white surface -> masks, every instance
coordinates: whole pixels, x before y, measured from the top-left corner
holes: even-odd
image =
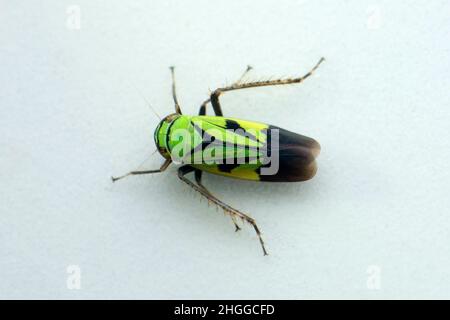
[[[450,6],[448,1],[192,1],[75,1],[81,10],[81,30],[67,28],[67,8],[73,1],[4,1],[0,1],[0,146],[0,298],[450,298],[450,218],[449,214],[450,168],[450,58]],[[131,178],[113,185],[109,177],[136,168],[154,149],[152,134],[158,121],[132,86],[137,86],[163,116],[173,111],[168,65],[176,65],[179,98],[184,112],[195,114],[210,89],[234,81],[248,64],[255,66],[251,78],[303,75],[322,56],[328,58],[316,75],[302,85],[249,90],[223,95],[222,104],[226,115],[267,122],[316,138],[322,144],[318,174],[311,182],[291,184],[261,184],[205,175],[205,184],[225,201],[257,218],[271,255],[263,258],[256,236],[248,225],[236,235],[230,219],[217,212],[179,180],[174,166],[165,174]],[[67,267],[76,264],[81,270],[81,290],[70,290],[66,287]],[[144,164],[147,169],[157,167],[162,161],[157,153]],[[377,270],[381,282],[378,290],[376,284]]]

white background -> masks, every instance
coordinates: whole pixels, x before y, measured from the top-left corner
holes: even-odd
[[[450,141],[450,40],[449,1],[134,1],[1,1],[0,11],[0,298],[450,298]],[[254,67],[250,79],[303,75],[323,56],[327,59],[314,76],[301,85],[246,90],[225,94],[221,100],[225,115],[270,123],[316,138],[322,146],[317,177],[305,183],[278,184],[246,182],[206,175],[204,183],[224,201],[256,217],[271,255],[264,257],[252,227],[246,226],[237,235],[229,218],[209,206],[177,178],[175,166],[163,174],[130,178],[113,185],[109,177],[135,169],[147,158],[142,168],[156,168],[162,162],[158,153],[148,158],[155,149],[152,136],[158,121],[133,86],[137,87],[162,116],[172,112],[169,65],[176,65],[179,98],[184,114],[196,114],[209,89],[233,82],[249,64]],[[67,289],[67,267],[76,264],[81,269],[81,289]],[[79,5],[81,29],[76,28],[76,11],[70,5]]]

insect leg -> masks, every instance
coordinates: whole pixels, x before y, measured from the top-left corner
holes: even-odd
[[[242,81],[245,77],[253,68],[252,66],[248,65],[246,69],[238,80],[233,83],[232,85],[237,85],[242,82]]]
[[[242,83],[237,83],[227,87],[219,88],[212,92],[210,98],[211,103],[215,111],[217,110],[221,112],[219,100],[219,96],[224,92],[242,89],[258,87],[266,86],[281,85],[291,84],[296,83],[300,83],[312,75],[314,72],[325,59],[322,57],[314,67],[307,73],[304,76],[296,78],[280,79],[273,80],[261,81]]]
[[[209,194],[212,195],[203,184],[201,180],[202,178],[203,171],[196,169],[194,173],[195,174],[195,178],[197,185]],[[235,226],[235,231],[238,232],[236,231],[242,230],[241,229],[237,223],[235,218],[232,214],[231,217],[232,221]]]
[[[238,80],[231,85],[234,86],[240,84],[241,82],[245,77],[248,73],[249,71],[253,69],[249,64],[246,69]],[[199,110],[199,115],[206,115],[206,108],[207,104],[211,102],[211,98],[209,98],[203,102]],[[216,116],[223,116],[223,114],[219,103],[215,108],[213,104],[214,111]]]
[[[178,169],[178,177],[184,182],[212,202],[220,207],[227,213],[231,216],[235,218],[237,217],[242,219],[252,225],[259,239],[264,255],[268,254],[265,248],[264,242],[261,236],[261,233],[257,225],[255,220],[249,216],[235,209],[218,199],[210,193],[205,189],[200,187],[185,177],[185,175],[195,170],[196,169],[188,165],[184,165]]]
[[[181,109],[178,102],[176,94],[175,76],[174,69],[176,68],[173,66],[170,67],[172,79],[172,94],[175,106],[175,110],[177,114],[182,114]]]
[[[195,179],[198,186],[203,189],[207,192],[210,193],[202,183],[201,178],[202,180],[202,175],[203,171],[196,169],[194,173],[195,175]]]
[[[148,174],[159,173],[165,171],[172,161],[171,159],[167,159],[161,166],[160,169],[153,170],[137,171],[132,171],[124,175],[117,177],[111,177],[112,181],[114,182],[121,179],[131,175],[137,175]]]

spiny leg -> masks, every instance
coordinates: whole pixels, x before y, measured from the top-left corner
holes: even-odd
[[[235,232],[237,232],[241,230],[241,227],[238,225],[236,220],[234,216],[232,215],[231,217],[232,221],[235,226]]]
[[[194,172],[195,176],[195,179],[198,186],[203,189],[207,192],[210,193],[202,183],[202,175],[203,171],[197,169],[196,168]]]
[[[243,83],[238,83],[227,87],[219,88],[212,92],[210,99],[212,105],[215,110],[221,110],[219,99],[219,96],[224,92],[242,89],[258,87],[267,86],[280,85],[284,85],[298,83],[302,82],[313,74],[314,72],[325,59],[322,57],[314,67],[307,73],[304,76],[296,78],[281,79],[262,81]]]
[[[227,213],[231,216],[236,218],[237,217],[242,219],[252,225],[259,239],[264,255],[268,255],[268,254],[265,248],[264,242],[261,236],[261,233],[257,225],[255,220],[249,216],[235,209],[218,199],[210,193],[205,189],[195,184],[184,176],[196,169],[188,165],[184,165],[178,169],[178,177],[184,182],[212,202],[223,209]]]
[[[195,173],[195,178],[197,185],[201,188],[206,192],[211,195],[212,195],[203,184],[201,180],[202,180],[202,177],[203,171],[196,169],[195,170],[194,175]],[[232,214],[231,217],[232,221],[235,226],[235,232],[239,231],[241,229],[237,223],[235,218]]]
[[[175,106],[175,110],[177,114],[182,114],[181,109],[178,102],[176,92],[175,77],[174,68],[176,67],[172,66],[170,67],[172,79],[172,94]]]
[[[248,65],[246,69],[238,80],[233,83],[232,85],[236,85],[240,84],[245,77],[253,68],[252,66]]]
[[[161,166],[160,169],[153,170],[137,171],[132,171],[124,175],[117,177],[111,177],[112,181],[114,182],[121,179],[131,175],[137,175],[148,174],[159,173],[165,171],[172,161],[171,159],[167,159]]]
[[[253,69],[249,64],[246,69],[238,80],[233,83],[232,86],[239,85],[248,73],[249,71]],[[206,107],[209,102],[211,102],[211,98],[209,98],[203,102],[199,110],[199,115],[206,115]],[[214,110],[216,116],[223,116],[222,109],[221,111],[220,104],[218,108],[213,106]]]

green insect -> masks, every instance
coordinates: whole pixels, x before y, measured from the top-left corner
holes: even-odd
[[[172,82],[172,93],[175,106],[175,113],[169,115],[162,119],[155,130],[154,139],[159,153],[166,159],[158,170],[132,171],[120,177],[112,177],[113,182],[130,175],[152,174],[165,171],[172,162],[182,164],[178,169],[178,177],[203,196],[229,214],[235,226],[236,231],[241,230],[236,220],[239,218],[252,225],[259,239],[264,255],[267,253],[259,228],[253,218],[223,202],[211,193],[202,183],[202,172],[207,172],[232,178],[258,181],[281,182],[289,182],[310,180],[314,176],[317,170],[316,158],[320,151],[320,144],[313,139],[272,125],[233,118],[224,117],[219,101],[219,96],[225,92],[242,89],[266,86],[300,83],[311,75],[325,59],[321,58],[317,64],[303,77],[251,82],[243,82],[244,76],[251,70],[250,66],[239,79],[231,85],[214,90],[206,101],[201,105],[198,116],[183,115],[176,96],[174,69],[171,66]],[[206,116],[206,107],[210,102],[216,116]],[[194,172],[195,182],[188,179],[185,175]]]

